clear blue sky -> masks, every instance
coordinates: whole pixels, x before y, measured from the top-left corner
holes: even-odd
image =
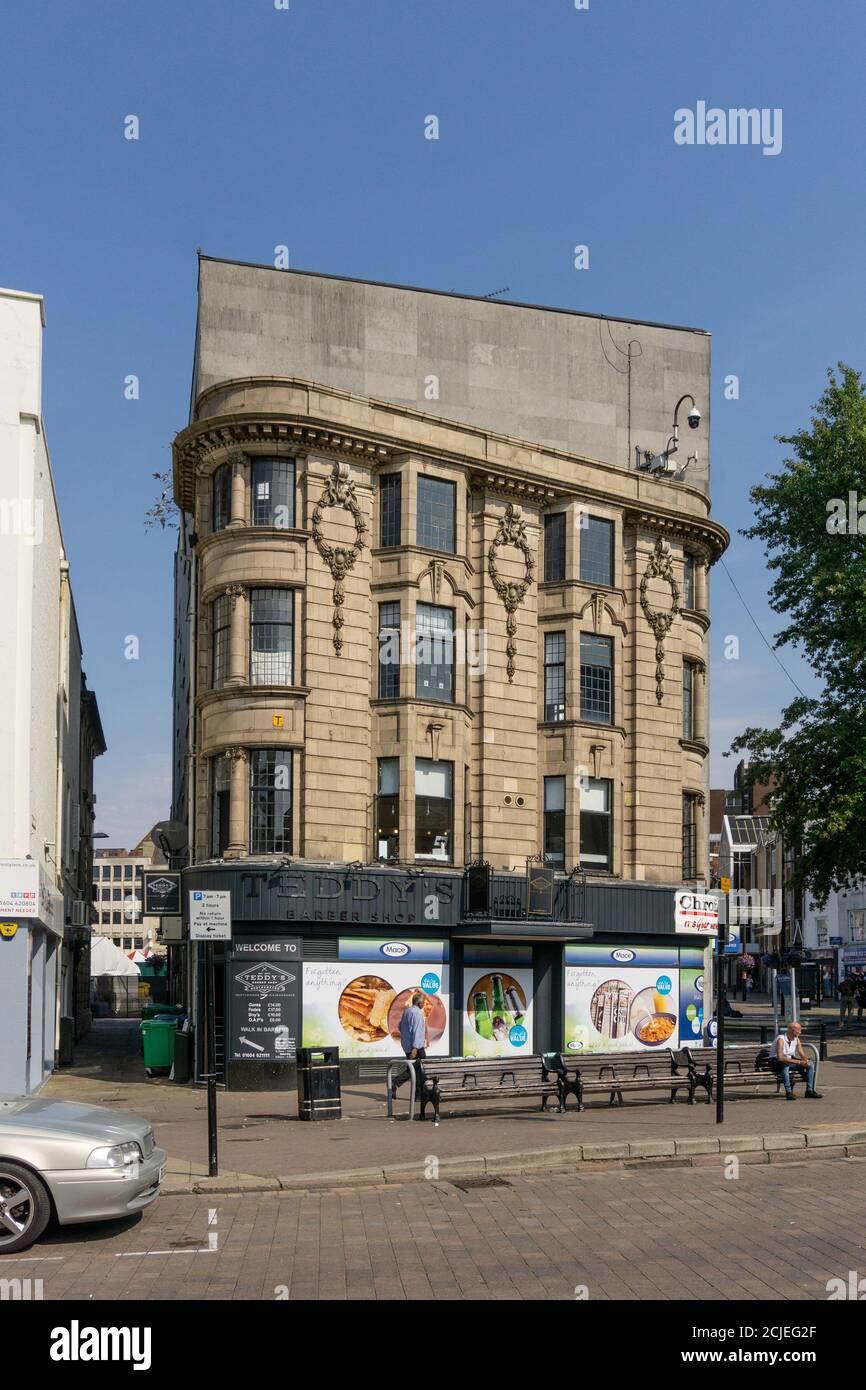
[[[704,327],[714,334],[714,509],[733,533],[749,520],[748,487],[782,458],[773,437],[806,423],[829,366],[841,358],[864,367],[862,258],[866,12],[858,0],[741,0],[696,5],[693,0],[591,0],[588,12],[564,0],[295,0],[286,12],[269,0],[30,0],[2,20],[0,283],[45,294],[47,318],[44,408],[90,681],[98,696],[110,751],[97,765],[98,827],[128,846],[169,809],[172,537],[145,533],[141,520],[153,496],[152,472],[169,466],[171,439],[187,418],[194,325],[197,246],[216,256],[271,263],[275,244],[288,243],[293,267],[482,294],[508,286],[508,298]],[[713,782],[726,781],[733,765],[719,754],[744,723],[773,719],[792,693],[719,568],[713,571]],[[783,149],[775,158],[754,147],[682,147],[673,143],[674,111],[704,100],[711,106],[783,108]],[[726,560],[765,631],[774,631],[762,554],[736,535]],[[721,383],[728,372],[740,376],[740,400],[724,401]],[[590,245],[590,271],[573,269],[574,244]],[[442,122],[439,142],[423,139],[424,117],[432,113]],[[721,657],[726,633],[740,636],[740,661]],[[140,117],[140,141],[123,139],[124,116]],[[140,401],[124,400],[123,379],[140,376]],[[140,660],[124,660],[124,638],[140,638]],[[782,658],[802,683],[809,680],[789,653]]]

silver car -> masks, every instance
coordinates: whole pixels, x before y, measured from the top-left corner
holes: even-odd
[[[53,1214],[61,1225],[116,1219],[139,1212],[157,1197],[166,1171],[166,1153],[155,1146],[152,1125],[134,1114],[60,1100],[0,1095],[0,1256],[26,1249],[40,1238]]]

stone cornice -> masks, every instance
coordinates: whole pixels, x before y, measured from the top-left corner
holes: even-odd
[[[680,542],[687,539],[693,547],[696,543],[701,546],[702,556],[711,564],[721,557],[728,545],[729,535],[722,525],[707,518],[702,519],[656,507],[643,506],[639,508],[626,505],[624,509],[624,525],[632,529],[650,532],[655,536]]]
[[[633,510],[638,519],[644,514],[680,522],[689,538],[714,559],[726,548],[729,536],[722,526],[707,519],[709,497],[686,483],[664,482],[637,471],[425,413],[411,407],[360,396],[298,378],[237,378],[211,386],[198,398],[197,414],[211,397],[281,390],[286,394],[288,409],[234,410],[197,421],[179,433],[173,445],[175,498],[182,509],[193,511],[195,467],[209,471],[234,448],[275,446],[288,455],[317,450],[330,457],[376,465],[414,454],[460,466],[468,472],[473,489],[542,505],[558,499],[600,500]],[[667,505],[681,499],[680,508]]]

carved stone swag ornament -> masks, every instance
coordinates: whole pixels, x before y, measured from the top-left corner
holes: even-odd
[[[673,572],[670,544],[659,536],[640,583],[640,601],[643,612],[656,640],[656,699],[659,704],[663,701],[665,668],[665,639],[675,618],[680,611],[680,591]],[[669,586],[671,594],[671,606],[669,610],[652,608],[647,595],[649,583],[652,578],[659,578]]]
[[[344,580],[353,567],[365,547],[365,536],[368,528],[364,520],[347,464],[335,462],[311,517],[311,533],[318,552],[329,569],[334,582],[333,593],[334,611],[332,621],[335,630],[333,641],[335,652],[340,655],[343,645],[341,631],[344,624],[343,606],[345,601]],[[354,522],[356,536],[352,547],[333,546],[325,540],[322,525],[324,511],[332,507],[339,507],[349,512]]]
[[[509,683],[513,683],[516,667],[516,652],[517,610],[524,600],[533,581],[534,563],[526,536],[526,523],[513,504],[508,503],[504,516],[500,520],[497,533],[488,550],[488,574],[506,611],[507,654],[507,674]],[[497,570],[497,551],[506,544],[519,549],[524,559],[524,578],[520,581],[504,581]]]

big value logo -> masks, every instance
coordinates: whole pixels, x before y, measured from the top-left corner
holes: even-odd
[[[381,945],[379,949],[381,954],[387,958],[392,959],[399,959],[408,956],[411,952],[411,947],[404,943],[394,942]]]
[[[521,1047],[525,1045],[528,1039],[528,1034],[526,1028],[521,1025],[514,1025],[509,1031],[508,1037],[511,1044],[516,1047]]]
[[[425,993],[430,994],[438,993],[441,984],[440,977],[432,971],[424,974],[421,981],[421,988]]]
[[[253,966],[239,973],[236,978],[238,983],[243,985],[245,993],[256,994],[263,998],[269,995],[286,993],[289,985],[295,982],[296,976],[284,969],[269,963]]]
[[[671,993],[673,986],[670,977],[662,975],[657,978],[655,987],[657,992],[663,996]]]

